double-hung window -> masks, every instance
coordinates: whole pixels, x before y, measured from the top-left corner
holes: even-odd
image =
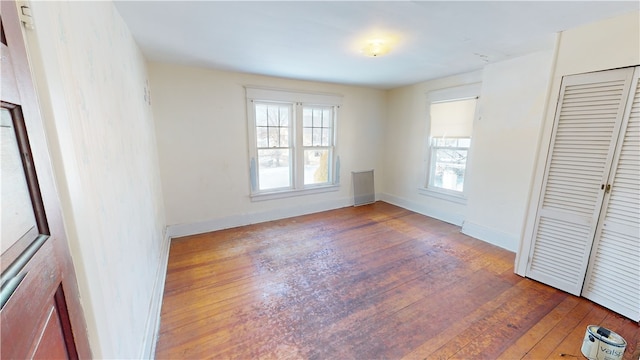
[[[452,138],[448,138],[444,137],[435,137],[431,138],[431,161],[429,183],[430,187],[459,192],[463,191],[466,166],[470,142],[470,138],[466,137]]]
[[[258,173],[260,177],[259,185],[261,190],[290,188],[292,180],[291,171],[293,155],[293,142],[291,137],[292,129],[292,116],[294,112],[293,104],[270,102],[254,101],[256,145]]]
[[[320,184],[328,184],[332,178],[330,159],[332,158],[334,146],[335,120],[336,106],[306,105],[302,105],[303,131],[303,150],[304,182],[305,186]]]
[[[335,190],[337,185],[337,174],[335,142],[337,116],[341,97],[337,95],[304,93],[251,87],[247,87],[251,189],[252,198],[259,200],[277,197]]]
[[[472,126],[475,117],[479,86],[468,86],[461,88],[452,88],[430,94],[429,109],[430,128],[429,139],[429,152],[426,188],[430,191],[454,197],[462,198],[464,193],[464,187],[467,171],[467,163],[471,142]]]

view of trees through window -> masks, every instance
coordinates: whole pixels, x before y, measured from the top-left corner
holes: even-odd
[[[477,96],[471,96],[477,89],[471,88],[459,88],[457,89],[448,89],[432,94],[429,112],[430,126],[430,155],[429,170],[427,188],[463,194],[467,162],[477,101]]]
[[[269,190],[290,188],[294,185],[295,174],[293,170],[295,158],[302,157],[303,175],[303,185],[309,185],[330,183],[330,159],[332,155],[334,124],[334,106],[302,106],[302,126],[295,126],[295,113],[293,104],[281,103],[255,102],[254,106],[255,112],[256,142],[258,162],[258,176],[259,190]],[[296,151],[295,140],[295,129],[301,129],[302,133],[302,145]]]
[[[461,139],[433,139],[433,160],[434,162],[433,185],[437,187],[449,190],[463,191],[464,179],[468,150],[470,143],[470,139],[465,138]]]
[[[258,158],[258,167],[260,190],[290,187],[291,183],[290,170],[291,166],[290,162],[291,158],[290,129],[292,109],[292,104],[264,103],[257,103],[255,107],[256,135]]]
[[[318,106],[314,107],[303,107],[303,133],[304,159],[304,185],[327,183],[329,180],[329,165],[330,147],[332,144],[334,116],[333,115],[333,107],[327,106]]]

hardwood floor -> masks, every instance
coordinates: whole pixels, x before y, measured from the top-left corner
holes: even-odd
[[[507,359],[584,358],[580,351],[587,325],[600,325],[616,331],[628,341],[625,359],[637,359],[639,354],[640,328],[637,324],[585,299],[573,296],[512,273],[515,254],[459,233],[458,227],[378,201],[368,206],[347,208],[172,240],[156,358],[277,359]]]

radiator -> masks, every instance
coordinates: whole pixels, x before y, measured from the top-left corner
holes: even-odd
[[[374,174],[373,169],[368,171],[352,172],[353,183],[354,197],[354,206],[369,204],[375,202]]]

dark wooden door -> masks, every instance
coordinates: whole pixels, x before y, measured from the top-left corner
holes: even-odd
[[[59,198],[55,187],[43,122],[40,115],[31,76],[16,2],[2,0],[0,14],[2,33],[0,112],[1,150],[1,246],[0,265],[1,270],[0,307],[1,338],[0,359],[49,358],[90,358],[91,354],[88,342],[84,317],[80,305],[76,279],[68,249],[67,241],[62,221]]]

